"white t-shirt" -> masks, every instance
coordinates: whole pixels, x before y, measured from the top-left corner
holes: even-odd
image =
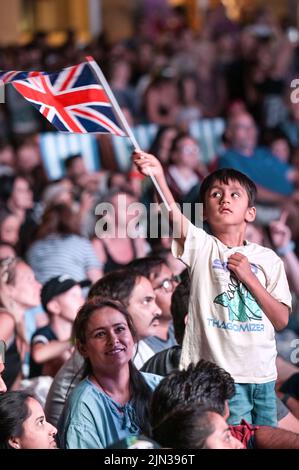
[[[151,358],[155,353],[145,342],[144,340],[141,340],[136,344],[135,349],[133,356],[133,362],[137,369],[140,369],[147,360]]]
[[[291,296],[282,260],[270,249],[249,242],[239,247],[229,248],[215,237],[196,227],[190,223],[183,250],[175,240],[172,247],[173,254],[184,262],[189,269],[191,280],[191,287],[188,317],[183,344],[180,367],[185,369],[191,362],[196,363],[201,358],[214,362],[229,372],[237,383],[264,383],[275,380],[277,376],[275,361],[276,357],[275,331],[272,324],[245,286],[233,277],[227,267],[227,258],[235,252],[239,252],[247,257],[255,274],[261,283],[274,298],[291,308]]]

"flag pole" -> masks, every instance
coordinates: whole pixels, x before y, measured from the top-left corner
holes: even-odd
[[[132,144],[135,150],[140,150],[140,147],[126,119],[112,91],[101,70],[99,66],[91,56],[87,56],[86,59],[93,70],[100,83],[103,87],[119,120]],[[148,170],[151,179],[163,202],[168,211],[170,211],[170,207],[157,181],[155,177],[152,173],[150,167]]]

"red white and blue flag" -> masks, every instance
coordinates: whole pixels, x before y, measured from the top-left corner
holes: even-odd
[[[5,84],[11,82],[17,91],[42,113],[52,124],[56,129],[62,132],[85,133],[108,133],[119,136],[127,135],[122,128],[117,118],[106,92],[95,75],[88,62],[84,62],[78,65],[67,68],[55,73],[9,71],[11,72],[0,72],[0,78]]]

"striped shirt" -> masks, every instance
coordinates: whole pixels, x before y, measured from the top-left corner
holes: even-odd
[[[71,235],[63,237],[56,235],[50,235],[44,239],[40,240],[33,243],[27,253],[27,258],[28,262],[32,268],[38,281],[43,284],[53,277],[64,274],[68,275],[76,281],[80,281],[88,278],[88,271],[93,268],[101,269],[101,265],[90,241],[77,235]]]

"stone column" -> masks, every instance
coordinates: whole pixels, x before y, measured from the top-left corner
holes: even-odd
[[[101,33],[102,29],[102,0],[88,0],[88,4],[89,28],[90,33],[92,37],[96,37],[97,36]]]

